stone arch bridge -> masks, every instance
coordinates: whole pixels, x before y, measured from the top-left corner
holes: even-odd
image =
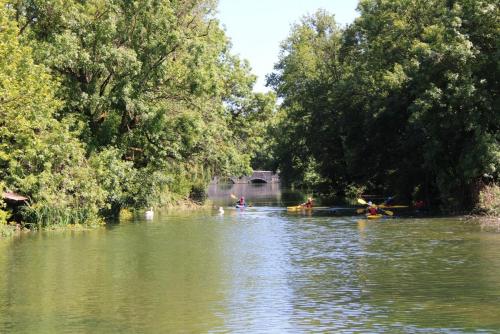
[[[278,183],[280,182],[278,174],[271,171],[254,171],[251,176],[246,176],[238,177],[234,176],[226,177],[219,177],[217,176],[212,179],[211,184],[228,183],[238,184],[259,183]]]

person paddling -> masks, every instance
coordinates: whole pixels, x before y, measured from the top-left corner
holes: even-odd
[[[390,196],[385,200],[385,203],[384,201],[383,205],[388,206],[392,206],[394,203],[394,197]]]
[[[313,206],[313,200],[310,196],[305,203],[301,204],[302,207],[308,208],[312,208]]]
[[[373,216],[373,215],[377,215],[378,213],[377,207],[370,201],[370,202],[366,203],[368,204],[368,208],[367,209],[369,214]]]
[[[245,200],[243,196],[241,196],[237,203],[237,205],[241,206],[245,206],[246,204],[245,205]]]

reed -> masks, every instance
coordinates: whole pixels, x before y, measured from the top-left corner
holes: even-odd
[[[54,225],[59,225],[63,226],[79,224],[84,225],[91,225],[102,222],[96,212],[86,207],[81,208],[79,207],[60,206],[60,207],[37,203],[36,205],[30,206],[26,206],[22,211],[23,219],[26,225],[37,228],[42,228]]]

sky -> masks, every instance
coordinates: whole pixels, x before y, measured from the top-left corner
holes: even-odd
[[[232,51],[250,62],[253,71],[258,77],[254,90],[262,92],[269,90],[265,86],[265,75],[273,71],[273,64],[277,63],[280,43],[287,38],[292,24],[298,22],[303,15],[314,13],[317,9],[322,8],[335,15],[336,21],[341,25],[352,23],[357,15],[356,9],[358,0],[219,0],[218,16],[222,24],[231,40],[233,46]]]

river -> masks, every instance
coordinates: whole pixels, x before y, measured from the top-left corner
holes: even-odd
[[[226,206],[222,216],[215,209],[192,212],[155,212],[154,219],[147,221],[139,214],[134,220],[91,231],[40,232],[0,241],[0,333],[230,333],[388,332],[425,333],[500,332],[500,233],[456,218],[398,218],[370,221],[354,216],[336,216],[320,211],[309,214],[287,212],[281,207],[300,196],[282,191],[277,185],[247,186],[212,187],[210,193],[215,206]],[[252,207],[242,210],[229,207],[233,196],[245,195]]]

